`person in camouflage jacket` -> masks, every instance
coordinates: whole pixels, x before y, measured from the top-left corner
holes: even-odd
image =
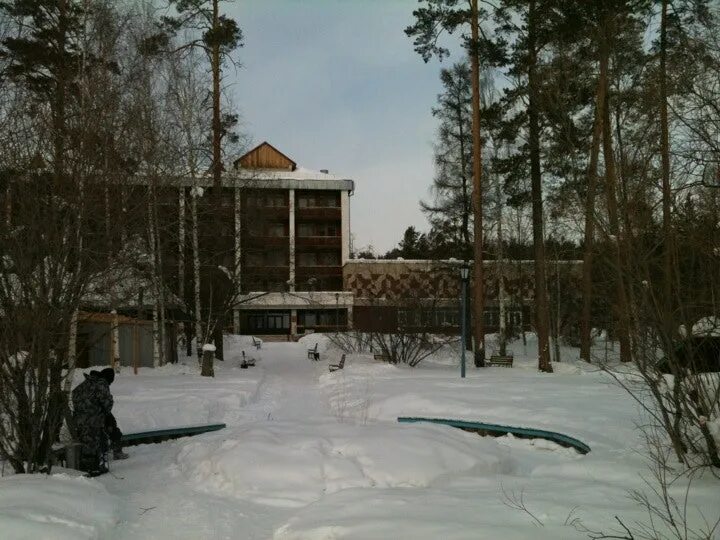
[[[81,445],[80,460],[80,469],[92,473],[101,473],[107,471],[104,458],[109,448],[106,428],[108,417],[112,417],[113,398],[110,392],[109,385],[114,381],[114,372],[112,368],[107,368],[100,371],[92,371],[85,375],[85,380],[72,391],[73,415],[77,436]]]

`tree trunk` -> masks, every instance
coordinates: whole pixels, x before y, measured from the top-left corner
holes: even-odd
[[[186,207],[185,188],[181,187],[179,190],[178,205],[179,212],[178,219],[178,298],[186,299],[185,286],[185,246],[186,236],[185,232],[186,228]],[[185,328],[188,322],[182,321],[179,325],[179,331],[183,340],[186,333]],[[185,347],[188,347],[187,342]],[[186,356],[190,356],[191,353]]]
[[[152,317],[152,322],[153,344],[153,367],[159,367],[161,360],[160,335],[159,330],[159,319],[158,312],[157,303],[153,306]]]
[[[198,229],[199,225],[198,221],[197,200],[200,188],[194,186],[192,191],[191,204],[192,234],[193,268],[193,284],[195,330],[196,348],[196,352],[199,362],[201,359],[201,350],[204,339],[202,332],[202,319],[200,293],[200,259],[198,233]]]
[[[530,0],[529,5],[528,28],[528,46],[529,50],[528,83],[529,87],[528,98],[529,142],[532,202],[535,282],[535,318],[538,346],[538,370],[545,372],[552,372],[549,347],[549,308],[547,296],[546,265],[543,225],[543,206],[542,183],[540,155],[540,132],[538,107],[538,86],[536,78],[536,67],[537,57],[535,29],[536,9],[536,4],[534,0]]]
[[[560,346],[561,326],[561,305],[560,282],[560,275],[559,254],[556,249],[555,256],[555,268],[556,302],[555,310],[554,333],[554,340],[555,362],[561,362],[561,350]]]
[[[585,219],[582,285],[582,306],[580,330],[580,358],[591,363],[591,346],[592,342],[591,333],[592,283],[592,272],[595,226],[595,202],[597,187],[597,168],[602,130],[603,107],[605,102],[605,94],[607,74],[607,64],[601,63],[596,92],[596,103],[592,137],[590,160],[587,173],[587,189],[585,205]]]
[[[480,129],[480,100],[479,61],[477,48],[479,39],[477,0],[471,0],[471,28],[472,38],[470,54],[472,85],[472,99],[473,113],[472,117],[473,139],[473,194],[474,216],[474,256],[473,293],[475,349],[474,360],[476,367],[484,367],[485,363],[484,296],[483,239],[482,174],[482,145]]]
[[[466,159],[465,144],[465,133],[463,127],[462,106],[458,105],[458,125],[459,135],[462,193],[461,238],[463,246],[462,255],[463,259],[469,256],[471,239],[470,230],[470,214],[472,211],[472,201],[468,201],[468,164]]]
[[[219,360],[224,360],[223,333],[223,320],[224,319],[220,318],[215,321],[215,325],[213,329],[213,342],[216,348],[215,357]]]
[[[504,239],[503,234],[503,210],[502,191],[499,178],[495,175],[496,179],[497,202],[498,208],[498,226],[497,240],[498,244],[497,253],[498,304],[499,306],[499,352],[500,356],[506,356],[507,350],[506,307],[505,280],[505,271],[504,248],[503,243]]]
[[[162,328],[161,313],[164,309],[162,291],[163,285],[159,239],[157,208],[157,195],[154,175],[149,187],[148,208],[148,243],[150,247],[152,282],[154,292],[153,323],[153,366],[157,367],[163,364],[164,334],[164,329]]]
[[[127,199],[126,187],[124,185],[120,186],[121,212],[121,219],[119,224],[120,234],[120,242],[121,248],[125,248],[127,244],[127,225],[129,222],[128,218]]]
[[[673,260],[674,240],[671,219],[671,197],[669,143],[667,80],[666,58],[667,54],[667,20],[668,0],[662,0],[661,11],[660,46],[660,107],[662,190],[662,206],[664,247],[663,254],[663,325],[665,333],[665,339],[669,340],[676,332],[673,316]],[[673,347],[664,347],[668,352]]]
[[[469,329],[471,328],[472,318],[471,311],[471,307],[466,305],[464,314],[465,320],[466,335],[465,336],[465,351],[473,351],[473,337],[472,333]]]
[[[612,247],[612,255],[616,273],[616,293],[615,306],[618,338],[620,343],[620,357],[622,362],[629,362],[632,357],[630,348],[629,331],[630,326],[627,296],[625,285],[625,267],[622,260],[621,251],[622,241],[618,214],[617,191],[617,183],[612,141],[612,131],[610,121],[608,86],[608,78],[605,77],[605,87],[602,124],[603,138],[603,149],[606,181],[605,183],[609,223]],[[611,29],[609,24],[605,24],[605,34],[602,38],[600,46],[600,55],[601,69],[607,73],[609,61],[609,42]]]
[[[65,107],[67,86],[65,78],[65,69],[62,61],[64,57],[62,53],[66,50],[68,22],[67,17],[67,0],[58,0],[57,44],[58,48],[58,69],[55,75],[56,83],[56,89],[51,106],[51,110],[53,129],[53,170],[57,189],[59,193],[67,193],[64,185],[65,167],[66,121]]]
[[[10,227],[12,220],[12,193],[11,186],[7,185],[5,189],[5,198],[4,219],[6,227]]]
[[[222,134],[221,130],[220,87],[220,47],[216,40],[212,45],[211,49],[212,79],[213,88],[212,97],[213,102],[212,135],[213,167],[213,190],[219,202],[222,185],[221,138]],[[219,26],[219,0],[213,0],[213,17],[212,30],[217,30]]]
[[[212,144],[213,162],[212,166],[213,182],[212,196],[213,200],[213,217],[218,231],[222,229],[222,160],[221,151],[222,133],[220,99],[220,78],[221,74],[220,57],[220,44],[215,40],[211,46],[212,96]],[[214,275],[215,270],[212,270],[207,277],[210,287],[210,300],[208,304],[207,323],[212,330],[212,338],[215,343],[216,350],[215,354],[217,358],[222,359],[222,316],[220,306],[222,302]],[[219,27],[219,0],[212,0],[213,14],[212,29],[216,31]],[[213,247],[213,256],[221,252],[224,247],[218,236],[212,239]],[[218,331],[221,335],[218,340]]]
[[[186,352],[186,356],[189,357],[193,355],[192,345],[193,329],[192,325],[189,323],[184,326],[185,338]]]
[[[520,329],[523,345],[523,347],[527,347],[527,339],[525,331],[525,321],[523,289],[523,274],[521,257],[516,263],[517,280],[518,284],[517,289],[517,302],[520,312]],[[518,241],[522,236],[522,211],[518,208],[516,212],[517,235]]]
[[[117,311],[113,309],[111,312],[112,316],[111,335],[111,345],[112,343],[111,352],[111,365],[114,370],[119,373],[121,367],[120,363],[119,332],[119,328],[118,315]]]
[[[77,352],[77,335],[78,313],[76,309],[72,315],[70,322],[70,326],[68,335],[67,372],[64,384],[64,391],[67,396],[69,396],[72,389],[73,375],[76,364]]]
[[[163,275],[163,263],[160,228],[156,196],[153,201],[153,218],[155,231],[157,284],[158,284],[157,293],[157,306],[159,313],[159,335],[160,365],[164,365],[167,361],[167,344],[166,321],[165,288],[165,283]]]

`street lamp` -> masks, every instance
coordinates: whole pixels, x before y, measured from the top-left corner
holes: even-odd
[[[466,374],[466,352],[465,348],[466,338],[466,313],[467,291],[467,287],[469,279],[469,268],[467,264],[463,263],[460,269],[460,275],[462,283],[461,300],[461,312],[460,316],[461,320],[461,378],[465,378]]]

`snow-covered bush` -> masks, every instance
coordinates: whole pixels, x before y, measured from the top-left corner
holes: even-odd
[[[356,354],[367,353],[372,350],[372,334],[363,332],[351,331],[346,332],[337,332],[326,335],[332,345],[347,354]]]
[[[437,352],[446,344],[446,340],[438,339],[435,335],[424,333],[408,333],[401,332],[393,334],[387,333],[372,333],[372,340],[373,350],[378,352],[387,358],[391,363],[398,364],[405,364],[412,367],[416,366],[423,360]]]

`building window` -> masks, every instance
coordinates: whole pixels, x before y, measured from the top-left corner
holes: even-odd
[[[265,205],[268,207],[287,207],[285,196],[281,194],[267,194],[265,201]]]
[[[267,266],[287,266],[287,257],[286,253],[282,250],[270,250],[265,253],[265,260]]]
[[[263,254],[258,252],[246,252],[246,262],[248,266],[253,267],[259,267],[264,266]]]
[[[425,308],[402,308],[398,310],[398,326],[412,328],[428,328],[459,327],[459,310],[452,308]]]
[[[317,193],[313,194],[302,194],[298,196],[298,206],[301,208],[335,208],[339,207],[338,198],[336,194],[320,194]]]
[[[234,196],[232,192],[228,192],[224,191],[221,196],[221,206],[226,207],[234,207]]]
[[[314,236],[314,225],[309,223],[300,223],[298,226],[298,237],[309,237]]]
[[[179,195],[177,191],[165,189],[166,190],[158,190],[156,195],[158,204],[162,205],[171,206],[175,206],[179,204]]]
[[[298,261],[298,265],[302,267],[306,267],[317,266],[317,262],[316,253],[309,253],[301,252],[303,253],[298,253],[297,257]]]
[[[235,259],[235,253],[225,253],[222,257],[222,261],[223,265],[230,273],[234,273],[236,264]]]
[[[298,226],[298,237],[335,237],[340,236],[340,228],[338,224],[334,223],[300,223]]]
[[[298,325],[304,328],[323,327],[328,327],[343,326],[347,324],[347,310],[343,309],[324,309],[326,310],[306,311],[298,311]]]
[[[256,222],[252,222],[247,225],[247,230],[250,236],[255,237],[259,237],[263,235],[263,228],[261,223]]]
[[[246,201],[246,205],[249,207],[261,207],[263,203],[262,200],[262,196],[257,194],[252,194],[247,196]]]
[[[340,266],[340,255],[337,251],[320,252],[302,252],[297,255],[298,266],[304,267],[325,266]]]
[[[317,254],[318,266],[338,266],[340,263],[340,254],[334,251],[329,252],[320,252]]]
[[[278,331],[289,330],[290,326],[290,316],[286,313],[271,313],[264,313],[252,314],[248,316],[248,325],[251,330],[257,330]]]
[[[267,236],[272,237],[282,237],[286,236],[284,224],[280,223],[270,223],[267,227]]]

